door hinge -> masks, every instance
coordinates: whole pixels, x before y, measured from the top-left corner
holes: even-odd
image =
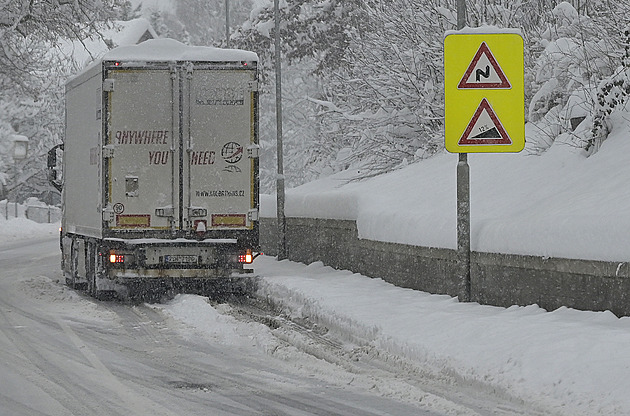
[[[115,84],[115,80],[110,78],[108,78],[103,81],[103,85],[102,90],[105,92],[113,92],[114,90]]]
[[[247,214],[249,222],[250,221],[258,221],[259,219],[259,210],[255,208],[254,209],[250,209]]]
[[[114,211],[110,203],[102,210],[102,220],[105,221],[110,222],[114,221],[115,217],[114,215]]]
[[[102,154],[103,158],[113,158],[114,156],[114,149],[115,149],[114,145],[110,145],[112,144],[103,146],[103,149]]]
[[[248,86],[250,91],[253,92],[258,92],[259,90],[259,84],[257,80],[253,80],[248,82]]]
[[[252,144],[247,147],[247,154],[248,158],[258,158],[259,156],[260,150],[260,146],[257,144]]]

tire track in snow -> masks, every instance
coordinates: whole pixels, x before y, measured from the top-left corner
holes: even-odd
[[[79,351],[100,374],[100,377],[106,382],[106,386],[124,403],[126,410],[135,415],[147,414],[170,416],[180,416],[158,404],[138,394],[134,394],[128,385],[124,384],[115,376],[111,372],[85,343],[79,337],[66,322],[58,319],[58,323],[71,341]]]

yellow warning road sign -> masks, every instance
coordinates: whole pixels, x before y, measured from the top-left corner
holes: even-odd
[[[445,77],[445,145],[447,150],[454,153],[494,152],[520,152],[524,147],[524,78],[523,39],[519,34],[511,32],[505,33],[469,33],[455,32],[445,37],[444,63]]]

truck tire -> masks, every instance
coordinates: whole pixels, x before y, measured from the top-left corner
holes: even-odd
[[[96,298],[97,293],[96,270],[96,256],[97,256],[95,244],[92,242],[88,242],[86,249],[86,261],[87,287],[87,291],[88,295]]]
[[[113,297],[116,293],[113,291],[99,289],[99,281],[103,278],[104,274],[103,268],[101,263],[102,259],[99,253],[96,242],[91,242],[87,244],[86,257],[86,267],[88,271],[88,277],[87,275],[88,284],[87,291],[90,296],[98,300],[105,300]]]

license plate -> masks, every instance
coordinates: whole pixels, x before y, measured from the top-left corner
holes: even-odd
[[[167,263],[192,264],[198,262],[198,257],[194,255],[166,255],[165,257],[164,255],[164,261]]]

